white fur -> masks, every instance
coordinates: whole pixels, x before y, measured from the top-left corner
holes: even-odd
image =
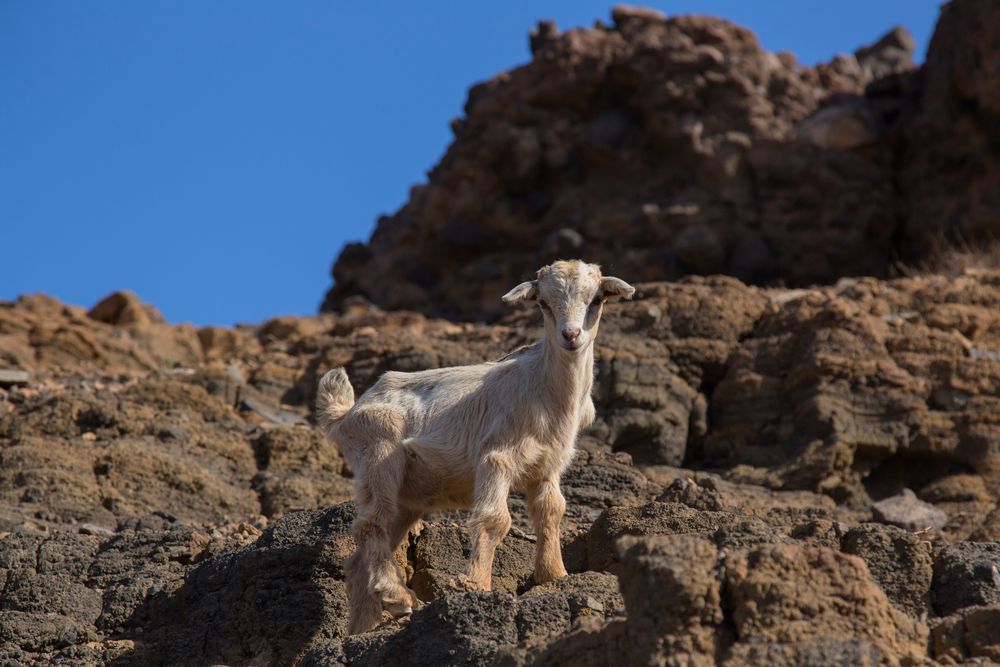
[[[555,263],[540,270],[536,280],[520,284],[502,298],[506,303],[537,302],[544,313],[545,336],[539,342],[521,349],[496,362],[411,373],[388,372],[356,402],[343,369],[332,370],[321,380],[317,402],[319,419],[354,470],[358,515],[353,529],[358,548],[347,565],[351,633],[367,631],[380,621],[383,608],[398,616],[409,612],[419,601],[407,587],[393,560],[392,553],[425,510],[471,506],[470,531],[472,547],[468,576],[476,586],[489,590],[494,550],[511,525],[506,501],[511,488],[524,489],[537,536],[535,578],[538,584],[566,574],[559,547],[559,524],[566,507],[558,479],[572,459],[578,430],[592,422],[593,344],[606,298],[630,298],[635,290],[619,278],[602,277],[598,266],[574,261]]]

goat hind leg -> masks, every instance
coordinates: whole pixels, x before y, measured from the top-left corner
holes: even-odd
[[[422,603],[413,590],[406,585],[405,577],[399,567],[396,567],[396,573],[398,578],[399,588],[395,590],[397,599],[383,599],[383,603],[387,611],[397,618],[411,613],[413,609],[421,607]],[[422,515],[421,511],[399,506],[390,531],[390,544],[394,552],[407,537],[408,533],[420,519]]]
[[[405,471],[405,455],[402,450],[386,442],[371,446],[372,459],[359,476],[357,492],[358,515],[351,530],[358,548],[347,565],[350,612],[349,633],[369,631],[380,622],[383,608],[401,616],[410,601],[410,593],[403,582],[393,554],[398,543],[396,526],[399,514],[398,495]]]
[[[350,612],[349,635],[371,630],[381,622],[383,609],[387,606],[385,597],[393,598],[390,592],[399,586],[398,575],[389,536],[390,516],[377,502],[361,507],[352,529],[357,548],[345,565]]]
[[[383,609],[381,599],[369,590],[369,568],[363,558],[363,553],[359,549],[347,559],[344,564],[349,610],[349,619],[347,631],[350,635],[366,632],[374,628],[381,622]]]

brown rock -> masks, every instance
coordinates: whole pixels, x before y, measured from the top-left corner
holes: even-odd
[[[211,326],[197,329],[197,335],[201,345],[203,355],[206,360],[230,360],[235,358],[244,357],[257,353],[260,349],[260,345],[254,337],[245,331],[225,327]]]
[[[956,542],[942,547],[936,554],[931,595],[935,611],[942,616],[949,615],[968,607],[1000,604],[1000,543]]]
[[[88,317],[97,321],[118,326],[134,326],[139,327],[154,323],[161,323],[165,321],[160,313],[151,305],[142,303],[136,294],[129,291],[119,291],[111,294],[100,301],[88,311]]]
[[[938,620],[932,625],[930,635],[931,653],[935,658],[959,661],[984,659],[1000,663],[1000,606],[990,607],[971,607],[957,614]]]
[[[628,633],[633,642],[630,653],[635,661],[647,656],[659,655],[666,658],[665,665],[712,665],[722,639],[719,627],[723,621],[721,586],[715,574],[717,551],[710,542],[691,536],[624,538],[619,542],[619,557],[624,561],[619,577],[629,616]],[[653,589],[658,594],[649,595]]]
[[[915,41],[911,33],[903,26],[897,26],[885,34],[875,43],[857,50],[855,56],[860,66],[868,72],[873,79],[905,71],[914,67],[913,57],[916,49]]]
[[[432,600],[448,592],[462,590],[465,585],[463,576],[467,569],[470,546],[467,532],[463,526],[428,523],[415,541],[413,572],[411,586],[422,600]],[[533,576],[534,562],[534,542],[511,534],[500,543],[494,561],[492,586],[494,590],[513,594],[527,587]]]
[[[827,549],[782,545],[760,547],[746,554],[738,553],[727,559],[727,599],[732,611],[736,634],[740,642],[768,642],[778,644],[801,644],[833,639],[850,640],[861,639],[871,644],[881,664],[918,664],[924,657],[927,628],[894,609],[879,588],[872,582],[867,569],[860,559]]]
[[[729,272],[751,283],[805,285],[833,282],[843,276],[892,274],[900,257],[913,266],[935,261],[943,245],[965,242],[976,248],[996,237],[997,183],[1000,163],[988,135],[1000,108],[996,5],[988,0],[954,0],[943,11],[922,69],[913,66],[914,39],[897,26],[872,44],[813,67],[802,67],[791,55],[764,52],[751,33],[722,20],[690,16],[666,17],[650,9],[616,8],[612,25],[563,32],[546,22],[532,35],[532,61],[472,88],[446,155],[398,213],[381,219],[369,243],[347,246],[333,268],[334,283],[323,308],[338,309],[354,294],[385,307],[416,309],[445,317],[495,319],[504,313],[497,297],[558,253],[571,249],[638,281],[674,279],[688,273]]]
[[[911,616],[920,619],[930,612],[930,590],[933,574],[933,551],[931,543],[923,538],[894,527],[874,524],[862,524],[851,529],[844,535],[841,547],[844,552],[861,557],[865,562],[874,579],[893,603]]]
[[[790,142],[798,123],[818,110],[820,100],[837,92],[855,97],[859,109],[866,108],[860,94],[872,78],[909,68],[903,39],[887,37],[864,54],[865,67],[854,56],[812,69],[763,51],[751,33],[723,20],[691,16],[666,17],[652,10],[619,7],[612,11],[613,25],[561,32],[545,23],[532,36],[533,61],[470,89],[464,118],[455,124],[455,140],[425,186],[415,188],[407,205],[393,216],[381,218],[369,244],[348,246],[332,270],[335,281],[323,309],[338,309],[349,296],[361,294],[382,307],[410,308],[448,317],[493,319],[503,313],[498,296],[546,262],[557,247],[553,234],[586,242],[569,244],[633,280],[651,281],[726,270],[730,249],[746,245],[753,227],[764,259],[734,262],[745,278],[758,282],[780,276],[792,282],[828,281],[843,273],[885,273],[894,219],[891,152],[877,129],[880,119],[860,112],[839,116],[822,149],[806,151]],[[841,155],[839,148],[869,146],[867,155]]]
[[[900,173],[902,226],[904,258],[913,260],[932,255],[941,243],[961,240],[976,246],[995,237],[997,226],[995,212],[1000,204],[1000,194],[994,186],[1000,176],[1000,161],[991,146],[990,128],[1000,112],[1000,27],[1000,7],[989,0],[960,0],[943,6],[921,73],[923,84],[915,93],[920,101],[905,118]]]

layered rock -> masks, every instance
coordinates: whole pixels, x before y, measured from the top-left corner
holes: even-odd
[[[925,513],[905,524],[913,528],[940,526],[953,537],[981,539],[995,532],[998,470],[996,387],[1000,377],[1000,277],[991,272],[968,272],[962,276],[843,281],[832,287],[790,291],[753,288],[727,278],[691,278],[679,283],[642,284],[634,302],[609,305],[597,346],[596,422],[579,440],[591,463],[567,477],[567,493],[599,504],[639,504],[655,497],[627,466],[606,457],[616,451],[641,464],[711,468],[728,479],[779,489],[822,493],[865,513],[877,501],[901,494]],[[496,326],[453,323],[359,306],[342,315],[270,322],[239,334],[248,340],[228,356],[138,378],[130,360],[108,359],[101,379],[91,381],[58,372],[39,372],[31,386],[6,389],[0,411],[0,431],[7,440],[4,492],[27,519],[42,507],[59,520],[113,520],[116,503],[132,504],[129,514],[154,509],[145,496],[177,499],[158,508],[194,520],[224,521],[235,512],[273,515],[350,494],[343,463],[306,424],[316,379],[323,370],[343,364],[359,393],[387,369],[409,371],[488,360],[534,338],[538,316],[527,310],[514,312]],[[31,356],[72,358],[77,348],[48,339],[34,341]],[[87,355],[74,366],[83,371],[96,363]],[[110,341],[129,341],[112,330]]]
[[[29,381],[0,389],[0,654],[7,661],[84,664],[191,664],[224,663],[383,664],[405,657],[415,664],[606,664],[610,658],[703,664],[910,664],[927,656],[942,660],[993,656],[996,647],[989,623],[998,600],[996,550],[986,540],[997,531],[996,393],[1000,275],[975,270],[959,276],[850,281],[811,290],[761,289],[722,277],[642,284],[634,302],[609,305],[597,347],[596,424],[581,437],[579,454],[562,479],[568,505],[562,547],[570,578],[540,587],[532,580],[534,537],[521,495],[509,500],[515,527],[497,552],[492,593],[468,592],[462,578],[469,546],[461,511],[433,514],[397,555],[410,584],[427,603],[405,626],[389,620],[374,633],[346,638],[342,559],[354,548],[349,528],[350,470],[310,423],[314,379],[330,366],[343,364],[360,392],[386,370],[416,370],[494,358],[536,336],[537,313],[516,310],[496,325],[459,324],[357,304],[339,315],[276,319],[255,327],[194,332],[201,351],[188,362],[168,361],[171,348],[144,344],[151,329],[169,341],[189,330],[153,321],[107,324],[48,300],[28,299],[1,307],[10,319],[50,330],[74,329],[94,344],[82,349],[79,336],[32,337],[23,327],[7,334],[21,346]],[[900,519],[884,498],[904,498],[948,517],[943,528]],[[155,369],[135,362],[140,350]],[[94,356],[92,349],[128,351]]]

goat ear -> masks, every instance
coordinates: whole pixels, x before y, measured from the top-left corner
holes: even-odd
[[[608,299],[631,299],[635,292],[635,288],[619,278],[613,277],[603,277],[601,280],[601,291],[604,297]]]
[[[534,301],[537,297],[538,293],[537,286],[537,280],[533,280],[522,283],[515,287],[502,297],[503,302],[511,305],[525,301]]]

